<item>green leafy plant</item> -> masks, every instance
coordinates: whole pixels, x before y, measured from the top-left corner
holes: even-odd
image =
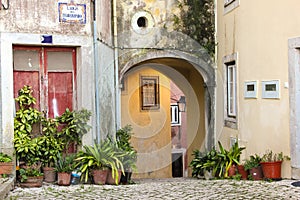
[[[0,162],[9,163],[7,162],[12,162],[12,157],[2,152],[0,152]]]
[[[242,152],[245,148],[246,147],[239,147],[237,142],[233,145],[232,146],[229,150],[230,151],[225,150],[222,145],[221,142],[218,142],[220,150],[219,156],[223,158],[225,166],[225,170],[224,177],[227,178],[228,176],[228,172],[230,167],[234,164],[239,164],[240,156]]]
[[[121,158],[122,163],[125,170],[126,171],[131,171],[132,169],[136,169],[137,152],[131,144],[130,141],[132,134],[132,128],[130,125],[126,125],[124,128],[120,129],[116,132],[116,141],[119,148],[124,152],[124,156],[122,157]]]
[[[214,9],[214,1],[210,0],[197,0],[189,1],[183,0],[185,1],[178,1],[178,8],[182,11],[178,14],[173,14],[173,22],[175,29],[189,36],[193,39],[197,41],[200,45],[204,47],[211,56],[213,56],[215,51],[215,40],[214,36],[215,32]]]
[[[79,145],[82,143],[82,136],[88,132],[90,130],[91,126],[87,124],[91,116],[91,112],[86,109],[84,109],[77,111],[78,110],[71,111],[67,108],[64,113],[60,116],[56,118],[62,128],[62,129],[58,134],[60,138],[62,138],[63,142],[66,144],[66,148],[70,143],[75,143]]]
[[[214,177],[217,172],[218,168],[217,163],[218,159],[217,154],[218,154],[216,150],[214,149],[210,150],[212,151],[204,152],[200,152],[200,150],[194,150],[192,155],[194,156],[194,157],[190,164],[190,167],[192,167],[192,176],[195,177],[199,177],[204,176],[204,172],[205,170],[212,171]]]
[[[58,172],[64,172],[71,173],[75,168],[76,163],[75,162],[76,154],[71,154],[63,156],[62,154],[58,154],[57,156],[57,160],[55,162],[55,171]]]
[[[262,160],[260,156],[256,154],[254,155],[252,155],[248,158],[250,159],[246,159],[244,165],[245,170],[248,170],[259,167],[260,165],[261,160]]]
[[[31,86],[25,85],[24,86],[24,87],[19,90],[18,93],[18,97],[15,99],[18,103],[21,109],[25,107],[31,106],[32,104],[36,104],[36,100],[32,95],[33,90],[32,90]]]
[[[77,157],[76,161],[78,162],[77,167],[79,167],[82,174],[81,180],[82,178],[82,181],[85,177],[85,182],[87,182],[88,177],[91,170],[95,169],[99,169],[110,168],[112,171],[112,176],[115,180],[117,185],[118,183],[119,176],[118,174],[118,170],[121,170],[123,174],[124,172],[123,163],[122,165],[121,159],[124,155],[124,154],[121,149],[118,148],[117,144],[108,139],[107,139],[98,144],[95,143],[92,147],[87,145],[83,146],[84,150],[79,152],[77,155]]]
[[[285,155],[283,155],[283,152],[277,153],[272,152],[272,150],[267,150],[265,154],[262,155],[261,160],[263,162],[274,162],[279,161],[290,160],[290,157],[289,157]]]
[[[57,159],[57,155],[58,155],[64,150],[65,144],[61,138],[59,137],[57,129],[58,127],[58,123],[56,119],[48,118],[49,119],[43,118],[42,123],[43,126],[41,140],[42,141],[41,145],[41,149],[42,153],[41,162],[42,162],[44,167],[53,167]]]
[[[236,174],[230,178],[233,178],[231,179],[237,180],[241,180],[242,176],[241,174]]]
[[[213,149],[210,151],[206,153],[202,153],[198,150],[195,150],[193,153],[194,158],[190,164],[192,168],[192,176],[195,177],[201,176],[204,172],[204,170],[212,171],[212,175],[215,176],[222,178],[227,178],[228,176],[228,171],[230,167],[234,164],[239,164],[240,155],[245,148],[243,147],[239,147],[237,142],[228,150],[224,149],[224,148],[221,143],[222,142],[218,142],[219,146],[219,151]]]
[[[18,104],[19,108],[14,119],[14,145],[17,159],[25,162],[29,165],[32,165],[40,160],[39,155],[41,155],[40,146],[41,142],[39,138],[33,138],[33,131],[40,130],[39,129],[39,123],[42,117],[39,111],[33,107],[36,101],[32,94],[32,90],[30,86],[25,86],[18,91],[18,97],[15,99]],[[34,128],[36,125],[36,130]]]
[[[70,142],[77,142],[77,145],[81,143],[82,136],[91,128],[87,123],[92,113],[84,109],[77,111],[70,111],[68,108],[63,115],[54,119],[44,117],[41,112],[34,108],[34,104],[36,103],[36,99],[32,95],[32,91],[31,87],[26,85],[19,90],[18,97],[15,99],[18,104],[18,109],[14,121],[14,144],[17,160],[24,162],[29,166],[39,162],[42,162],[44,166],[52,167],[57,159],[57,155],[65,149]],[[61,131],[57,130],[61,129]]]
[[[28,178],[28,177],[32,177],[43,176],[43,172],[42,174],[39,169],[34,168],[30,168],[31,167],[27,168],[22,168],[19,170],[20,174],[20,181],[22,182],[26,182]]]

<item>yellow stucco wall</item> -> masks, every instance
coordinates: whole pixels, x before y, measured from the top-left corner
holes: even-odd
[[[158,72],[146,67],[141,68],[130,72],[125,79],[125,91],[122,92],[122,125],[130,124],[132,126],[134,134],[132,138],[132,144],[138,152],[137,170],[134,174],[134,178],[167,178],[172,177],[171,158],[171,128],[169,111],[170,113],[170,80]],[[145,110],[141,110],[140,99],[140,92],[139,88],[140,82],[140,76],[159,76],[160,109],[147,111]]]
[[[218,74],[217,81],[219,86],[223,84],[223,87],[218,87],[217,110],[217,139],[221,140],[224,144],[229,145],[229,137],[238,135],[241,144],[247,148],[242,157],[247,157],[255,153],[262,154],[268,149],[274,152],[283,152],[287,155],[290,155],[289,108],[289,100],[288,87],[284,86],[288,83],[288,39],[295,37],[300,35],[300,20],[297,16],[299,12],[300,1],[290,0],[281,4],[275,3],[271,0],[256,0],[246,1],[240,0],[240,5],[228,13],[224,14],[224,0],[217,0],[217,58]],[[222,60],[224,56],[229,55],[237,52],[237,89],[238,129],[224,128],[224,76]],[[279,80],[280,84],[280,99],[263,99],[261,83],[270,80]],[[257,95],[257,99],[244,99],[244,85],[245,81],[257,81],[258,85]],[[289,178],[291,175],[289,161],[283,164],[283,177]]]

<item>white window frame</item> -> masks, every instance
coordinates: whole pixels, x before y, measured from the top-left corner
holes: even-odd
[[[238,84],[237,86],[238,81],[237,72],[237,60],[238,54],[234,53],[223,57],[223,63],[224,83],[224,113],[224,126],[235,129],[239,128],[238,127]],[[233,73],[232,77],[228,74],[228,69],[234,70]],[[233,90],[231,94],[230,91],[231,93],[230,86],[230,82],[232,82],[232,88]],[[231,100],[232,104],[230,106],[230,102]]]
[[[271,80],[269,81],[262,81],[262,98],[269,99],[279,99],[280,95],[279,91],[280,85],[279,80]],[[267,91],[266,87],[268,86],[266,85],[275,85],[275,90],[273,91]]]
[[[181,124],[181,111],[180,113],[178,104],[173,103],[170,105],[171,117],[171,126],[180,126]]]
[[[240,5],[240,0],[224,0],[224,14],[228,13],[229,12],[234,9]]]
[[[228,117],[236,117],[236,104],[237,106],[236,99],[237,98],[236,91],[236,84],[237,86],[236,79],[236,68],[235,63],[229,63],[227,66],[226,71],[227,69],[227,113]]]
[[[244,98],[255,98],[256,100],[257,96],[257,81],[246,81],[244,84]],[[252,92],[252,90],[250,91],[248,90],[248,86],[251,86],[249,85],[253,85],[254,89]]]

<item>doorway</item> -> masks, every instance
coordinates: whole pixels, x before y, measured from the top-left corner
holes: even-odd
[[[76,49],[74,48],[37,47],[19,46],[13,46],[13,60],[14,92],[14,97],[18,96],[18,91],[25,85],[31,86],[33,90],[33,95],[37,101],[35,108],[43,112],[46,117],[52,117],[60,116],[68,107],[71,111],[74,106],[75,83],[76,71]]]

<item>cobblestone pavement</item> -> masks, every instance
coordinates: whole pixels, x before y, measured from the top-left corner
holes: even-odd
[[[174,179],[160,179],[140,180],[136,181],[136,184],[115,186],[109,185],[88,185],[84,184],[67,186],[61,186],[45,184],[40,188],[21,188],[17,187],[12,191],[11,191],[6,199],[31,200],[48,200],[67,199],[71,200],[78,199],[90,200],[97,199],[118,199],[143,200],[148,199],[159,200],[164,199],[168,200],[175,199],[186,199],[190,200],[195,199],[207,199],[216,200],[220,199],[224,200],[229,199],[277,199],[275,200],[282,199],[300,199],[300,187],[295,187],[290,184],[295,180],[286,180],[270,182],[262,181],[247,181],[225,180],[204,180],[194,179],[176,178]]]

